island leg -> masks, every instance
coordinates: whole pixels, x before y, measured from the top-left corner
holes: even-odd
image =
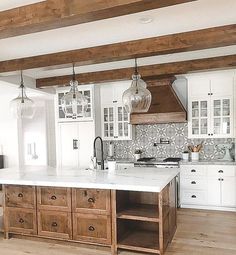
[[[117,247],[117,226],[116,209],[116,192],[115,190],[111,190],[111,212],[112,218],[111,216],[112,226],[112,242],[111,251],[112,255],[116,255],[118,254]]]

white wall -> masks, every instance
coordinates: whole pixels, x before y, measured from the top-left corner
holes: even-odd
[[[13,95],[17,95],[18,91],[16,87],[9,86],[3,82],[0,82],[0,142],[1,150],[0,155],[1,153],[6,156],[5,157],[5,167],[10,167],[17,166],[19,165],[18,134],[18,124],[17,120],[12,117],[10,111],[9,104],[12,99],[13,99]]]

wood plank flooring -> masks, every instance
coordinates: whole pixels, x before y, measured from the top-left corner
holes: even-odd
[[[236,255],[236,213],[230,212],[221,212],[200,210],[180,209],[178,212],[178,227],[177,232],[172,243],[165,254],[166,255]],[[2,236],[0,236],[0,254],[13,255],[43,255],[47,254],[54,255],[109,255],[110,253],[100,248],[94,249],[91,247],[84,246],[80,247],[50,243],[32,241],[13,238],[9,240],[4,240]],[[127,252],[121,252],[122,255],[130,255],[135,253]]]

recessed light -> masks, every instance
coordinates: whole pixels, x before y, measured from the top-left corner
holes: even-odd
[[[153,18],[148,16],[143,16],[145,17],[141,17],[139,20],[140,23],[143,24],[147,24],[153,22]]]

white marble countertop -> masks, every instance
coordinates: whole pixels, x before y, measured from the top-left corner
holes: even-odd
[[[130,168],[126,170],[118,170],[114,173],[110,173],[105,170],[90,170],[63,168],[63,169],[47,167],[28,167],[24,168],[8,168],[0,170],[0,184],[24,185],[43,186],[61,187],[84,188],[109,189],[120,190],[155,192],[160,192],[179,172],[179,168],[166,169],[168,168]]]
[[[191,161],[185,161],[181,160],[180,163],[180,165],[236,165],[235,161],[218,160],[207,160]]]

